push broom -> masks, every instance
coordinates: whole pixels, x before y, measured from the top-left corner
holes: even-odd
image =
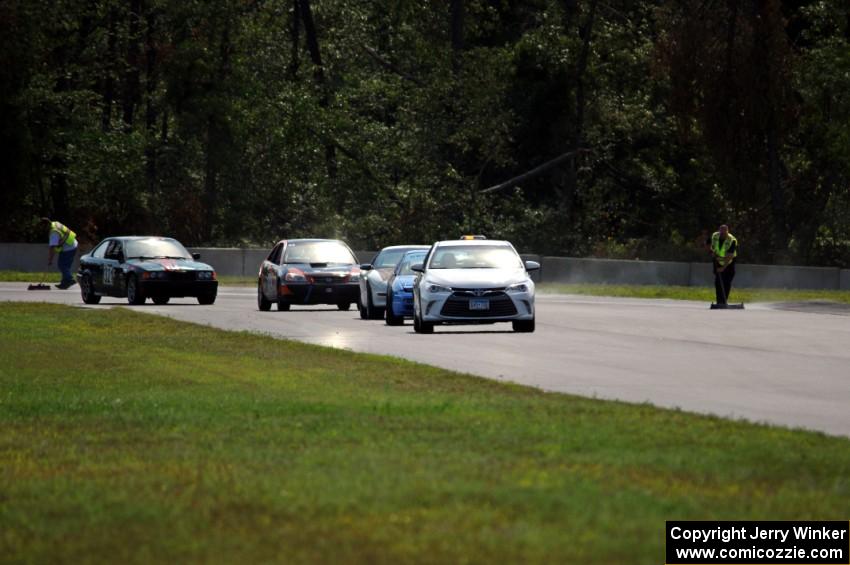
[[[42,282],[35,284],[30,284],[27,288],[28,291],[41,290],[49,290],[52,288],[47,284],[45,284],[48,275],[49,274],[45,273],[42,278]]]
[[[719,273],[715,273],[716,284],[718,284],[722,291],[724,300],[724,304],[711,303],[710,309],[730,309],[741,310],[745,309],[743,303],[728,304],[728,298],[725,287]]]

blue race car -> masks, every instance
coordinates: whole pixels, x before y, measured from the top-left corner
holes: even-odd
[[[417,273],[411,270],[412,266],[423,262],[428,252],[426,248],[406,252],[398,263],[387,283],[386,312],[385,320],[387,325],[396,326],[404,324],[404,318],[413,318],[413,283]]]

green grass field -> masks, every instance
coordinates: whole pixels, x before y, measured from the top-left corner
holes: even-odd
[[[56,305],[0,303],[0,554],[5,562],[236,562],[457,563],[528,562],[663,563],[665,519],[844,519],[850,511],[850,439],[762,426],[656,408],[573,397],[485,380],[399,360],[202,327],[123,309],[91,310]]]

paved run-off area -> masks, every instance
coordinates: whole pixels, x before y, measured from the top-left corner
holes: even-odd
[[[357,351],[394,355],[458,371],[539,387],[546,390],[629,401],[822,431],[850,437],[850,318],[845,310],[803,304],[779,308],[772,305],[749,305],[745,311],[712,311],[702,302],[579,297],[560,295],[538,295],[537,330],[535,334],[514,334],[508,324],[438,327],[434,335],[414,335],[411,325],[388,327],[381,321],[362,321],[355,309],[343,313],[331,307],[294,307],[290,312],[258,312],[254,288],[223,287],[214,306],[199,306],[194,299],[178,299],[165,306],[145,305],[134,309],[226,329],[247,330]],[[24,283],[0,283],[0,301],[46,301],[82,305],[78,290],[27,291]],[[126,304],[125,300],[106,299],[94,309]]]

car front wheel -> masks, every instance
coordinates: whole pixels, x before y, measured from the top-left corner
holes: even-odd
[[[414,311],[414,329],[415,333],[430,334],[434,332],[434,324],[432,323],[423,322]]]
[[[368,319],[382,319],[384,313],[382,309],[376,307],[373,302],[371,286],[367,282],[367,305],[366,310]]]
[[[198,303],[202,305],[211,305],[215,302],[216,298],[216,293],[207,293],[197,297]]]
[[[512,322],[513,330],[520,333],[533,333],[535,330],[535,319],[533,318],[530,320],[516,320]]]
[[[135,275],[130,275],[127,280],[127,300],[130,305],[144,305],[146,298]]]
[[[261,311],[269,311],[271,307],[271,301],[267,300],[263,292],[262,287],[262,283],[258,283],[257,294],[257,299],[258,309]]]
[[[97,304],[101,301],[101,296],[95,294],[94,291],[90,276],[86,275],[80,278],[80,288],[82,301],[86,304]]]
[[[387,296],[387,303],[385,319],[386,325],[393,326],[398,326],[403,325],[404,321],[403,316],[396,316],[394,313],[392,303],[392,295],[391,291],[388,291]]]
[[[160,296],[156,297],[153,297],[152,299],[155,305],[164,305],[169,303],[170,297],[164,296]]]

